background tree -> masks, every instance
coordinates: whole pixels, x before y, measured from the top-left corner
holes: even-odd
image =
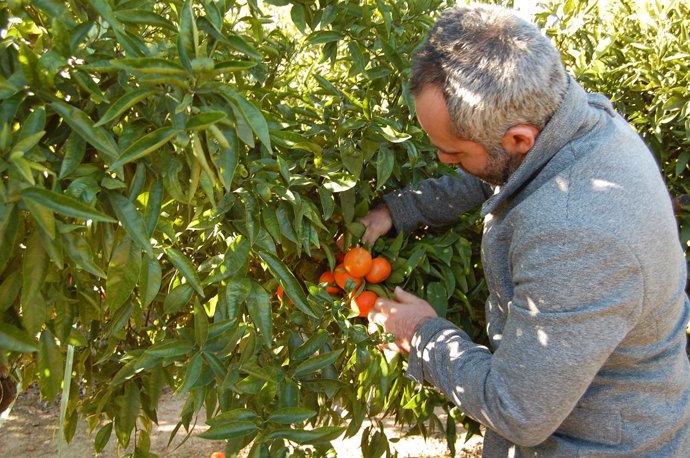
[[[136,456],[150,455],[149,436],[164,387],[187,399],[174,434],[190,431],[193,423],[205,420],[211,427],[203,436],[228,440],[228,454],[250,446],[252,456],[326,455],[333,437],[356,434],[365,419],[384,413],[421,430],[444,429],[453,452],[457,423],[476,433],[478,427],[434,392],[404,379],[405,360],[383,356],[376,347],[382,336],[370,336],[343,296],[330,295],[317,283],[321,272],[335,268],[338,249],[334,241],[343,232],[347,244],[356,243],[361,230],[356,221],[386,191],[452,170],[436,161],[427,139],[414,120],[407,82],[411,55],[444,3],[439,0],[272,0],[267,2],[222,0],[70,0],[14,0],[0,5],[0,344],[0,361],[23,387],[37,381],[45,399],[62,398],[62,432],[69,441],[80,416],[88,420],[99,451],[112,439]],[[593,1],[550,6],[539,18],[563,51],[570,70],[590,89],[606,92],[652,146],[673,193],[688,194],[688,156],[687,7],[676,1],[664,6],[645,2],[647,14],[629,17],[633,1],[619,0],[606,8]],[[379,240],[372,250],[392,261],[393,275],[375,290],[381,295],[400,284],[426,298],[437,310],[483,342],[483,301],[486,293],[477,252],[480,233],[475,214],[467,214],[449,231]],[[364,456],[390,453],[382,423],[375,422],[361,437]],[[687,212],[678,214],[685,244],[689,238]],[[439,405],[449,413],[446,425],[433,412]],[[273,294],[280,285],[286,291],[282,302]],[[203,406],[208,418],[197,418]]]

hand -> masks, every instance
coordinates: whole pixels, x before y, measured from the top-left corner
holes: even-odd
[[[368,316],[370,332],[376,332],[376,325],[380,325],[385,332],[393,334],[395,341],[391,344],[387,344],[386,348],[399,352],[409,353],[413,336],[420,325],[430,319],[438,316],[429,303],[414,295],[405,291],[401,287],[396,287],[394,294],[395,299],[379,298]]]
[[[361,218],[360,221],[366,228],[364,233],[361,239],[363,243],[373,245],[379,237],[389,232],[393,226],[393,222],[392,217],[388,208],[385,204],[381,204],[370,210],[368,214]]]

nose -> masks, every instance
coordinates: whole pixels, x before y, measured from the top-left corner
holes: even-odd
[[[458,155],[452,154],[448,154],[437,149],[436,153],[438,158],[440,162],[448,164],[455,164],[460,162]]]

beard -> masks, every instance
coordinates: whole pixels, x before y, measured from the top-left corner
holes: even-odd
[[[503,147],[499,145],[485,146],[489,154],[487,162],[487,167],[482,172],[474,175],[479,179],[493,186],[500,186],[504,185],[512,174],[521,165],[524,156],[510,156]]]

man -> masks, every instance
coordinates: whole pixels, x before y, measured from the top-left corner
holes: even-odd
[[[613,456],[690,457],[690,366],[687,359],[685,329],[690,313],[690,302],[685,294],[686,266],[669,197],[652,154],[604,96],[587,94],[564,70],[556,50],[537,28],[502,8],[480,5],[455,7],[441,14],[414,61],[411,82],[418,120],[437,149],[439,160],[459,165],[459,177],[428,180],[415,189],[406,189],[384,196],[385,203],[361,219],[366,227],[363,241],[371,243],[394,227],[406,233],[422,225],[441,226],[454,223],[461,213],[481,204],[484,223],[482,258],[489,294],[485,313],[493,352],[472,342],[462,330],[438,316],[426,301],[397,288],[395,300],[380,299],[368,319],[394,335],[397,350],[409,353],[408,377],[433,384],[470,416],[485,425],[484,456]]]

